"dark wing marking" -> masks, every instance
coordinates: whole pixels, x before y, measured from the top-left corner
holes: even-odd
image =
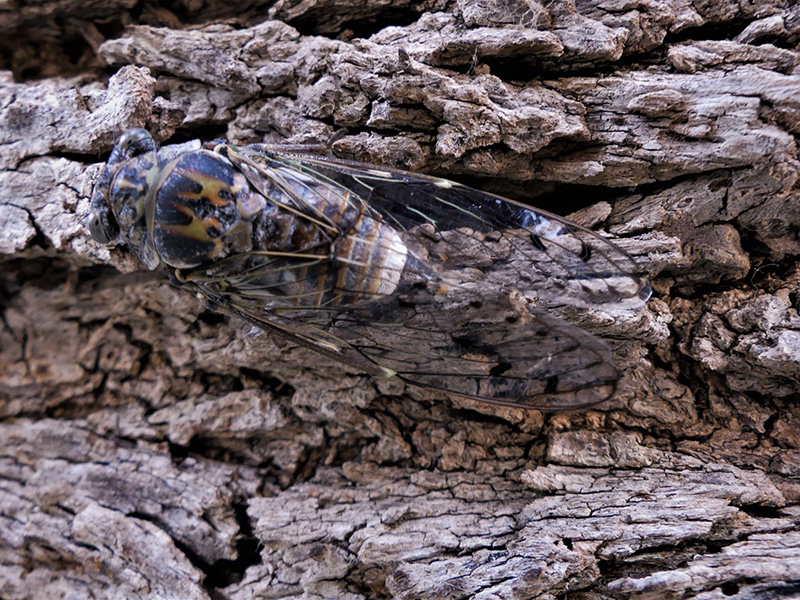
[[[257,189],[273,200],[337,236],[347,234],[340,218],[319,206],[340,203],[340,214],[369,215],[376,225],[396,231],[408,252],[397,272],[381,271],[381,277],[397,282],[387,292],[356,303],[305,302],[300,293],[287,295],[285,282],[273,273],[291,273],[294,281],[314,281],[338,266],[336,257],[306,252],[301,255],[264,252],[236,255],[207,269],[188,272],[185,279],[207,298],[250,322],[364,371],[396,377],[413,384],[487,402],[530,408],[559,409],[591,405],[613,395],[617,378],[607,346],[592,335],[546,312],[547,305],[609,305],[646,300],[650,289],[631,258],[609,241],[560,217],[444,180],[320,157],[262,151],[259,147],[231,148],[228,155]],[[353,281],[336,281],[325,292],[356,297]],[[376,255],[399,254],[396,244],[382,241],[373,249]],[[532,293],[539,308],[513,302],[515,292]]]

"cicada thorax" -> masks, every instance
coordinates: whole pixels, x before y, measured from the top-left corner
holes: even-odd
[[[164,263],[177,268],[196,267],[224,256],[233,251],[242,251],[251,249],[250,219],[263,208],[263,199],[252,193],[245,177],[223,156],[207,150],[198,150],[178,156],[161,167],[148,189],[147,228],[158,256]]]

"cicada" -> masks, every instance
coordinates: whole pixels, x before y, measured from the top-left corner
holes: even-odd
[[[136,128],[123,133],[95,186],[88,228],[98,243],[125,243],[149,269],[164,269],[176,284],[197,294],[209,306],[371,374],[462,397],[513,407],[548,409],[575,408],[598,403],[613,394],[618,377],[608,345],[555,313],[558,309],[643,304],[651,293],[634,260],[610,240],[552,214],[444,179],[332,158],[289,147],[258,145],[236,146],[219,140],[203,145],[199,141],[159,148],[147,130]]]

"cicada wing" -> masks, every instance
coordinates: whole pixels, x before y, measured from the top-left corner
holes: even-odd
[[[234,288],[229,288],[224,296],[214,296],[215,292],[200,285],[196,289],[228,312],[291,341],[371,374],[397,378],[410,384],[480,401],[517,407],[550,410],[585,407],[603,401],[613,394],[618,376],[612,364],[609,348],[593,335],[562,320],[535,309],[521,310],[506,297],[497,297],[486,303],[474,299],[456,306],[444,297],[424,291],[352,308],[294,308],[276,311],[253,302],[251,296],[240,297]]]
[[[320,157],[262,151],[260,147],[232,148],[228,155],[261,193],[338,237],[356,237],[361,245],[374,238],[371,254],[380,258],[381,269],[359,264],[360,279],[342,275],[344,265],[354,256],[266,256],[260,265],[247,256],[247,273],[243,278],[236,257],[210,279],[197,277],[191,281],[201,293],[248,321],[367,372],[393,376],[416,385],[491,403],[542,409],[574,408],[598,403],[613,394],[618,376],[606,345],[591,334],[549,313],[548,307],[641,304],[649,295],[649,287],[632,258],[608,240],[554,215],[440,179]],[[353,226],[348,230],[340,216],[348,213],[371,219],[375,231],[390,229],[402,242],[382,233],[371,236]],[[312,302],[300,293],[285,295],[289,279],[296,290],[305,290],[303,282],[319,282],[324,288]],[[534,305],[521,309],[510,298],[518,292],[534,297]],[[373,294],[361,293],[372,283]]]
[[[650,297],[651,289],[635,260],[618,246],[594,232],[545,211],[450,181],[402,171],[322,157],[291,154],[262,154],[254,150],[248,154],[270,177],[299,182],[303,195],[336,194],[346,198],[347,203],[363,205],[385,223],[393,227],[430,262],[439,263],[449,270],[491,262],[494,269],[507,268],[516,272],[521,291],[533,291],[541,302],[557,305],[568,304],[582,306],[639,306]]]
[[[500,296],[487,305],[475,301],[445,310],[438,306],[426,306],[420,303],[390,325],[382,318],[379,326],[365,322],[360,315],[340,315],[335,324],[337,335],[347,340],[358,353],[408,383],[486,402],[526,408],[553,409],[584,407],[605,400],[613,393],[618,375],[611,362],[611,354],[607,346],[591,334],[560,319],[535,310],[522,313]]]

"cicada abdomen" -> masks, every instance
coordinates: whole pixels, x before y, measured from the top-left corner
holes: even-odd
[[[240,288],[245,293],[249,292],[263,301],[266,294],[273,297],[271,308],[352,306],[392,294],[400,282],[409,251],[396,230],[384,222],[380,215],[370,211],[367,203],[329,182],[299,175],[274,172],[274,177],[264,177],[264,173],[271,173],[269,153],[253,157],[227,146],[223,152],[246,174],[252,186],[267,200],[265,208],[253,224],[253,252],[249,257],[251,275],[247,285]],[[255,160],[257,169],[250,168]]]

